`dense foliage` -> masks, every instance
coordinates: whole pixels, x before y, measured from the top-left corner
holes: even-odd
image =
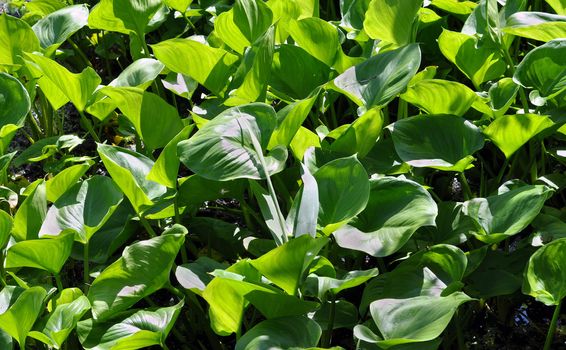
[[[509,324],[526,302],[554,312],[549,326],[533,338],[537,348],[551,348],[566,288],[565,138],[566,134],[566,1],[562,0],[339,0],[107,0],[83,4],[53,0],[16,1],[0,4],[0,33],[0,349],[135,349],[153,346],[172,349],[260,349],[283,348],[409,349],[466,348],[475,342],[471,332],[485,314],[492,314],[502,324]]]

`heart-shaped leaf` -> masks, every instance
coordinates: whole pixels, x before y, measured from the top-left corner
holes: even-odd
[[[402,247],[417,229],[424,226],[435,225],[435,220],[438,211],[435,202],[424,188],[413,181],[393,178],[394,177],[383,177],[370,182],[371,189],[368,203],[364,210],[351,222],[334,233],[337,242],[341,247],[363,251],[373,256],[381,257],[391,255]]]
[[[566,238],[561,238],[545,245],[537,250],[531,257],[524,273],[523,285],[522,290],[524,294],[530,295],[547,305],[559,305],[561,301],[566,295],[566,267],[564,263],[566,260]]]
[[[31,107],[30,97],[26,89],[16,78],[4,73],[0,73],[0,127],[9,124],[20,126],[24,123],[25,118]]]
[[[506,25],[503,29],[506,33],[541,41],[547,42],[556,39],[564,38],[566,35],[566,16],[557,15],[540,12],[517,12],[510,16],[506,21]]]
[[[15,338],[20,345],[20,348],[25,348],[25,341],[32,327],[43,308],[43,299],[47,296],[47,292],[41,287],[36,286],[25,290],[19,287],[7,286],[0,291],[0,328],[14,338]]]
[[[88,293],[88,297],[92,305],[92,312],[94,319],[98,322],[105,320],[130,307],[143,298],[162,288],[169,280],[169,274],[176,256],[184,241],[184,237],[187,231],[181,226],[174,226],[170,231],[152,239],[138,242],[125,248],[121,257],[104,270],[100,274],[93,282]]]
[[[276,117],[274,109],[266,104],[254,103],[247,105],[231,108],[223,112],[207,123],[194,135],[188,140],[180,142],[178,146],[178,152],[181,162],[195,173],[205,178],[218,181],[226,181],[240,178],[263,179],[282,170],[287,156],[286,148],[275,148],[266,156],[262,155],[267,146],[276,124]]]
[[[400,2],[388,0],[372,0],[369,5],[363,24],[365,30],[370,38],[382,40],[386,42],[401,46],[414,42],[415,32],[414,26],[417,18],[417,14],[423,3],[423,0],[411,0]]]
[[[41,46],[49,57],[56,49],[72,35],[80,29],[87,25],[89,13],[87,6],[83,4],[66,7],[56,11],[44,17],[35,24],[32,28],[40,42]]]
[[[8,249],[6,257],[6,268],[25,267],[32,267],[46,270],[53,274],[58,274],[70,255],[74,239],[72,233],[66,233],[54,238],[46,239],[28,240],[16,243]]]
[[[62,231],[71,230],[76,234],[75,240],[84,244],[88,243],[90,239],[105,223],[116,209],[123,199],[123,195],[117,185],[109,177],[99,176],[94,176],[89,179],[77,184],[63,194],[53,205],[49,210],[40,230],[39,237],[60,235]]]
[[[407,163],[415,167],[429,167],[449,171],[463,171],[470,165],[473,160],[472,154],[484,147],[484,140],[480,130],[470,122],[462,118],[448,115],[423,115],[401,120],[392,125],[391,132],[396,151],[400,158]]]
[[[297,316],[293,317],[279,318],[264,321],[256,325],[242,336],[238,341],[235,348],[237,350],[269,349],[276,348],[286,349],[291,348],[311,348],[317,345],[322,333],[321,327],[315,321],[303,316]]]

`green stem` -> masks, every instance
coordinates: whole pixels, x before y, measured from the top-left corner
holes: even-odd
[[[56,283],[57,287],[59,291],[60,292],[64,289],[62,283],[61,279],[60,274],[55,274],[54,276]]]
[[[86,55],[78,45],[70,38],[67,39],[67,40],[73,49],[79,56],[82,60],[85,65],[90,67],[93,68],[92,63],[91,63]]]
[[[496,181],[496,185],[498,185],[500,184],[503,177],[505,171],[509,164],[509,159],[507,158],[505,158],[504,162],[497,176]]]
[[[156,232],[153,229],[146,219],[140,213],[139,218],[142,225],[143,225],[147,232],[150,236],[150,238],[153,238],[157,236]]]
[[[285,244],[288,240],[286,232],[285,221],[284,217],[281,211],[275,191],[272,183],[267,165],[263,156],[263,152],[260,144],[256,136],[250,131],[249,135],[250,135],[254,148],[259,157],[260,162],[264,172],[266,179],[270,196],[274,203],[276,211],[276,215],[278,216],[279,220],[280,227],[283,234],[281,243]],[[277,237],[274,237],[277,243],[279,243]],[[240,126],[241,129],[244,130],[241,125]]]
[[[330,311],[328,323],[326,331],[324,337],[322,341],[322,347],[325,348],[330,347],[330,346],[332,339],[332,334],[334,327],[335,319],[336,307],[336,303],[335,296],[334,294],[330,292],[329,294],[330,298]]]
[[[83,265],[83,279],[85,286],[85,292],[88,288],[89,278],[89,244],[88,242],[84,244]]]
[[[408,106],[406,101],[402,99],[399,99],[398,106],[398,120],[404,119],[407,118],[408,114]]]
[[[560,312],[562,300],[561,299],[557,306],[556,305],[551,322],[549,328],[543,350],[550,350],[551,348],[552,343],[557,324],[558,318],[560,314]]]
[[[514,75],[515,71],[515,66],[512,58],[511,57],[509,53],[506,49],[502,47],[501,51],[508,66],[508,74],[512,76]],[[521,85],[519,88],[519,94],[524,113],[529,113],[529,106],[528,102],[524,88]]]
[[[469,200],[469,199],[473,198],[473,195],[464,172],[460,172],[458,175],[463,187],[464,192],[463,190],[464,198],[465,200]]]
[[[7,285],[5,279],[4,260],[5,259],[4,252],[1,248],[0,251],[0,284],[4,287]]]
[[[31,111],[27,114],[27,118],[29,123],[31,127],[32,133],[35,138],[35,140],[40,140],[41,136],[43,133],[39,125],[36,120],[33,116]],[[31,109],[38,115],[37,110],[34,108]]]
[[[79,111],[80,117],[82,122],[86,127],[88,132],[93,138],[96,142],[100,143],[101,141],[100,139],[94,130],[92,124],[88,118],[86,116],[83,111]]]

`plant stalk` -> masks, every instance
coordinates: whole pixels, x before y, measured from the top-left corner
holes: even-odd
[[[334,327],[335,320],[336,306],[336,301],[334,293],[330,292],[329,294],[330,298],[330,311],[328,323],[326,331],[323,339],[321,344],[323,348],[327,348],[331,346],[330,345],[332,341],[332,334]]]
[[[464,173],[462,172],[461,172],[457,175],[459,175],[459,178],[462,184],[464,197],[465,200],[469,200],[469,199],[473,198],[473,195],[469,185],[466,177]]]
[[[145,219],[143,215],[140,214],[139,217],[141,223],[146,230],[147,232],[150,236],[150,238],[153,238],[157,236],[156,232],[153,229],[146,219]]]
[[[60,293],[63,289],[64,289],[62,283],[61,279],[60,274],[54,274],[54,278],[56,282],[57,287]]]
[[[88,242],[84,244],[83,259],[83,279],[85,286],[85,292],[88,288],[89,278],[89,242]]]
[[[94,130],[92,124],[85,115],[83,111],[79,111],[80,117],[82,122],[86,127],[88,132],[93,138],[96,142],[100,143],[101,141],[100,139]]]
[[[549,328],[544,346],[543,350],[550,350],[551,348],[553,339],[557,324],[558,318],[560,314],[560,312],[562,300],[561,300],[555,308],[551,322]]]

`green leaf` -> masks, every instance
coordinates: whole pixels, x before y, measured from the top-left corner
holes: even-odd
[[[57,237],[46,239],[28,240],[16,243],[8,249],[6,257],[6,268],[29,267],[37,268],[45,270],[53,274],[58,274],[61,270],[66,261],[70,255],[74,239],[72,234],[62,234]]]
[[[519,90],[519,85],[514,82],[512,78],[503,78],[489,88],[490,106],[495,113],[496,116],[499,117],[503,115],[510,107],[513,103]]]
[[[513,79],[522,86],[536,90],[541,97],[550,98],[566,89],[566,67],[563,63],[563,58],[566,53],[566,39],[560,39],[551,41],[534,49],[528,53],[517,67]]]
[[[53,203],[79,180],[86,172],[90,168],[91,164],[87,163],[77,164],[63,170],[56,175],[50,179],[46,181],[46,190],[47,200]]]
[[[234,13],[233,16],[234,22],[244,36],[250,43],[254,43],[257,39],[265,33],[267,29],[271,26],[273,17],[271,10],[262,0],[236,0],[233,9]]]
[[[184,242],[186,231],[182,226],[174,226],[170,231],[152,239],[138,242],[126,247],[123,251],[121,257],[104,270],[100,274],[93,282],[88,293],[88,297],[91,303],[93,317],[98,322],[105,320],[130,307],[140,300],[165,286],[169,281],[169,274],[177,254]]]
[[[233,8],[218,15],[214,23],[214,31],[221,40],[229,47],[241,55],[243,55],[246,47],[251,46],[251,43],[237,26],[234,20],[234,10]]]
[[[318,343],[322,333],[321,327],[314,321],[304,316],[296,316],[267,320],[261,322],[244,334],[238,341],[235,348],[237,350],[275,349],[304,348],[315,347]]]
[[[566,15],[566,2],[563,0],[545,0],[547,4],[549,4],[557,14],[562,15]]]
[[[539,301],[547,305],[559,305],[561,301],[566,295],[566,267],[564,263],[566,260],[566,238],[561,238],[545,245],[537,250],[531,257],[527,266],[524,272],[523,284],[522,289],[523,293],[534,297]]]
[[[286,106],[277,112],[277,126],[274,130],[268,145],[268,149],[272,149],[277,146],[281,145],[284,146],[288,146],[296,135],[302,124],[304,122],[317,99],[320,90],[318,89],[305,99],[294,102]]]
[[[151,85],[154,79],[156,79],[163,69],[165,67],[164,64],[154,59],[148,58],[142,58],[135,61],[123,70],[116,79],[112,80],[108,85],[114,87],[136,87],[144,89]]]
[[[444,29],[438,39],[438,44],[441,52],[448,60],[457,66],[459,70],[467,76],[473,83],[477,89],[483,82],[496,79],[502,75],[506,69],[506,65],[498,51],[486,44],[480,44],[475,37],[465,34]]]
[[[401,248],[409,239],[418,228],[425,226],[434,226],[438,210],[436,204],[427,191],[421,186],[413,181],[388,177],[383,177],[370,182],[371,189],[368,203],[364,210],[353,220],[347,225],[341,228],[334,233],[337,243],[341,247],[363,251],[373,256],[382,257],[391,255]]]
[[[32,29],[26,22],[18,18],[4,14],[0,14],[0,67],[5,66],[9,69],[12,67],[17,68],[24,63],[22,57],[24,52],[32,52],[40,50],[40,46],[39,41]]]
[[[447,326],[458,307],[463,303],[473,299],[462,293],[458,292],[445,297],[438,297],[422,296],[405,299],[383,299],[373,302],[370,307],[372,317],[384,338],[384,340],[377,343],[380,347],[385,348],[399,344],[432,340],[439,336]]]
[[[154,165],[153,161],[146,157],[133,151],[124,148],[101,144],[98,144],[97,150],[107,170],[114,181],[130,201],[138,214],[142,212],[154,204],[153,200],[156,200],[166,192],[166,187],[160,184],[146,179],[146,176]]]
[[[87,6],[83,4],[66,7],[49,14],[38,21],[32,28],[40,42],[41,46],[45,51],[47,56],[51,56],[59,46],[80,29],[87,25],[89,13]]]
[[[310,172],[307,166],[301,163],[301,174],[302,186],[295,198],[286,220],[287,230],[293,233],[293,236],[298,237],[302,235],[309,235],[314,238],[316,235],[317,222],[319,210],[318,191],[318,186],[314,177]]]
[[[20,126],[24,123],[25,118],[31,107],[30,97],[26,89],[16,78],[4,73],[0,73],[0,126],[2,127],[9,124]]]
[[[0,249],[3,249],[5,247],[9,240],[11,231],[12,230],[13,222],[12,218],[9,214],[4,211],[0,211]]]
[[[88,24],[91,29],[98,29],[118,32],[126,34],[135,33],[141,38],[146,33],[146,29],[151,19],[163,5],[161,0],[128,0],[117,2],[110,0],[102,0],[93,8],[88,19]]]
[[[275,242],[278,246],[282,244],[286,241],[288,236],[287,227],[283,217],[278,210],[278,203],[275,202],[269,192],[256,182],[250,181],[250,188],[255,197],[266,225],[273,237]]]
[[[370,185],[366,171],[355,155],[350,157],[337,159],[327,163],[320,168],[314,175],[318,185],[319,201],[320,205],[318,219],[318,225],[323,228],[324,233],[329,234],[341,226],[361,212],[365,207],[369,198]]]
[[[208,284],[212,281],[213,277],[210,273],[218,269],[224,269],[226,266],[216,261],[204,256],[202,256],[192,263],[184,264],[177,267],[175,271],[175,276],[177,280],[182,287],[200,295],[202,294]]]
[[[21,288],[12,286],[5,286],[0,293],[0,328],[17,340],[21,348],[25,348],[25,341],[29,332],[43,308],[43,299],[47,296],[47,292],[41,287],[36,286],[23,290]]]
[[[462,118],[448,115],[427,115],[425,116],[417,116],[401,120],[392,125],[391,132],[396,151],[400,158],[405,162],[415,167],[428,167],[448,171],[463,171],[468,168],[473,160],[472,154],[484,147],[484,140],[480,130],[470,122]]]
[[[339,278],[335,278],[323,276],[318,276],[314,274],[309,275],[305,283],[305,293],[316,296],[322,300],[326,300],[328,293],[335,296],[342,291],[348,289],[356,287],[364,283],[378,275],[378,268],[361,271],[353,270],[348,272]]]
[[[402,99],[418,107],[428,114],[449,114],[459,116],[463,116],[472,105],[479,97],[468,87],[460,83],[452,81],[437,79],[426,79],[420,81],[414,85],[410,86],[405,93],[401,95]]]
[[[242,63],[236,73],[236,81],[243,79],[243,81],[239,87],[229,93],[230,97],[224,102],[225,105],[232,106],[253,102],[265,102],[267,91],[267,83],[271,74],[271,62],[273,61],[274,45],[274,35],[275,31],[274,27],[270,27],[253,45],[244,55]]]
[[[250,261],[250,264],[276,285],[280,287],[290,295],[296,295],[298,289],[303,278],[303,274],[314,258],[322,248],[328,242],[326,238],[322,238],[316,239],[308,235],[304,235],[291,240],[283,245],[276,248],[254,260]]]
[[[85,68],[81,73],[77,74],[71,73],[64,67],[53,60],[45,57],[34,54],[26,54],[25,57],[33,62],[43,74],[46,79],[44,85],[50,89],[57,89],[71,101],[80,112],[84,111],[95,90],[101,82],[101,79],[95,71],[90,67]]]
[[[151,150],[163,147],[182,130],[183,125],[176,108],[170,105],[158,95],[133,87],[125,87],[117,88],[107,87],[100,90],[100,91],[114,100],[120,110],[128,119],[132,123],[145,145]]]
[[[61,196],[53,205],[49,210],[40,230],[39,237],[60,235],[64,231],[71,230],[76,234],[75,239],[84,244],[88,243],[90,239],[105,223],[116,209],[123,199],[123,194],[115,183],[109,177],[99,176],[94,176],[89,179],[75,185]]]
[[[193,0],[164,0],[165,3],[170,7],[182,13],[184,13],[187,11]]]
[[[242,321],[245,308],[250,304],[254,305],[267,319],[291,316],[299,316],[314,310],[318,307],[317,303],[302,300],[294,296],[288,295],[274,288],[261,284],[244,281],[244,276],[234,272],[235,265],[225,271],[225,275],[231,278],[216,277],[208,284],[203,293],[203,297],[210,305],[209,312],[212,330],[220,335],[228,335],[239,331]],[[248,265],[250,270],[254,268]]]
[[[111,321],[100,322],[89,319],[79,322],[77,328],[77,333],[82,346],[86,349],[100,350],[123,349],[139,349],[149,347],[153,345],[159,345],[163,347],[166,339],[180,313],[185,302],[182,301],[174,306],[147,310],[142,310],[121,314]]]
[[[368,8],[364,22],[364,28],[369,37],[373,39],[377,39],[400,46],[414,42],[415,32],[415,25],[417,18],[417,14],[423,3],[423,0],[410,0],[401,2],[392,0],[372,0]]]
[[[21,241],[38,238],[38,234],[47,212],[47,204],[45,184],[41,181],[20,206],[14,217],[14,226],[12,232],[13,237],[18,241]]]
[[[518,114],[514,115],[503,116],[496,119],[486,128],[482,131],[486,136],[493,141],[504,154],[508,158],[531,139],[541,132],[554,125],[551,119],[547,116],[543,116],[532,114]]]
[[[545,201],[555,192],[548,187],[541,185],[525,185],[496,195],[485,198],[475,198],[463,203],[462,212],[474,220],[477,226],[477,232],[474,234],[477,239],[489,244],[497,243],[524,230],[539,213],[543,206]]]
[[[156,182],[171,188],[177,188],[177,178],[180,162],[177,152],[177,146],[180,141],[188,138],[195,125],[189,125],[184,128],[174,137],[170,140],[160,154],[151,170],[147,176],[147,180]]]
[[[320,327],[327,330],[329,329],[329,321],[331,318],[332,312],[334,312],[334,318],[333,329],[346,328],[351,329],[358,324],[358,311],[356,305],[353,304],[345,300],[338,300],[333,303],[331,302],[327,302],[323,304],[321,308],[314,313],[312,319],[317,322]],[[333,307],[335,311],[331,311]]]
[[[87,297],[86,297],[79,291],[78,295],[73,295],[73,300],[63,303],[58,303],[55,309],[50,314],[46,320],[45,324],[41,327],[39,331],[34,331],[30,332],[29,336],[41,341],[50,346],[61,348],[70,334],[75,328],[78,322],[90,308],[90,304]]]
[[[334,151],[349,155],[354,154],[361,158],[366,156],[376,143],[382,131],[384,122],[384,116],[380,108],[372,108],[355,120],[332,144],[330,149]]]
[[[469,15],[474,9],[478,4],[474,2],[470,1],[454,0],[431,0],[431,4],[436,7],[442,10],[453,14],[462,15]]]
[[[337,90],[345,95],[358,105],[363,107],[367,110],[375,106],[383,106],[390,102],[395,96],[404,90],[409,82],[416,73],[420,65],[421,57],[421,52],[418,44],[411,44],[400,48],[375,55],[371,57],[362,63],[348,69],[334,80],[334,84]]]
[[[222,49],[210,47],[194,40],[188,39],[170,39],[151,46],[155,57],[165,65],[170,70],[190,76],[216,95],[223,96],[223,92],[226,88],[228,79],[232,72],[232,66],[238,59],[238,57]]]
[[[279,172],[283,169],[287,155],[286,148],[275,148],[266,157],[261,154],[266,148],[276,123],[275,112],[271,106],[264,104],[254,103],[247,105],[231,108],[223,112],[207,123],[195,134],[188,140],[180,142],[178,146],[178,153],[182,163],[195,173],[210,180],[223,181],[241,178],[258,179],[264,179],[268,174],[272,175]]]
[[[303,49],[312,56],[329,67],[333,66],[341,50],[338,33],[338,29],[328,22],[316,17],[311,17],[296,21],[291,21],[288,28],[290,34],[299,47]]]
[[[506,21],[506,25],[503,29],[504,32],[515,35],[531,39],[547,42],[556,39],[560,39],[566,37],[566,16],[563,16],[540,12],[517,12],[510,16]]]

